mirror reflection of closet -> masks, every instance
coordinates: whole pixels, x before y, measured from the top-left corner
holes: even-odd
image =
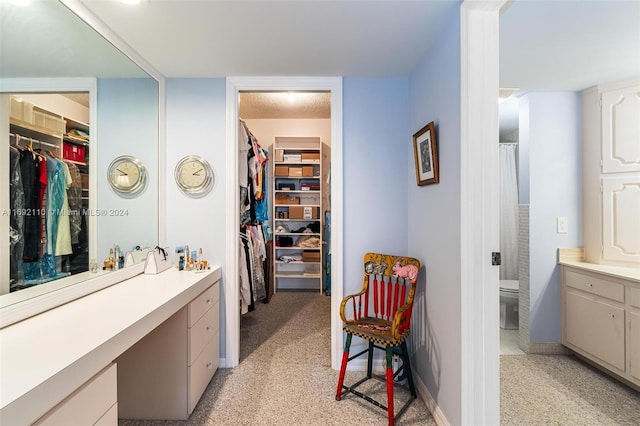
[[[0,167],[5,172],[0,178],[0,213],[0,237],[0,261],[0,327],[112,284],[131,275],[126,267],[114,273],[102,271],[102,263],[109,255],[109,249],[118,244],[124,252],[138,245],[155,246],[158,240],[158,164],[160,75],[146,64],[144,68],[118,49],[119,42],[112,43],[97,30],[109,35],[109,30],[100,25],[95,29],[78,16],[86,17],[91,14],[81,3],[69,0],[55,1],[32,1],[27,5],[19,5],[15,2],[0,1]],[[78,234],[78,251],[66,256],[55,256],[55,270],[62,278],[25,287],[21,284],[11,291],[10,266],[9,146],[14,144],[59,156],[74,161],[80,172],[82,209],[88,206],[89,212],[83,219],[87,222],[87,250]],[[134,199],[125,199],[110,189],[103,172],[113,159],[121,155],[133,155],[141,160],[149,172],[149,182],[145,191]],[[44,132],[20,134],[20,141],[9,135],[25,131],[25,126],[17,126],[15,117],[9,120],[12,111],[34,121],[34,114],[55,128],[56,122],[65,126],[52,137]],[[81,115],[59,106],[83,104],[88,97],[89,104]],[[96,275],[88,271],[92,257],[100,270]],[[65,139],[82,137],[86,132],[89,136],[87,143]],[[12,95],[22,98],[22,103],[10,99]],[[79,130],[72,135],[63,135],[72,129]],[[109,211],[123,214],[109,215]]]
[[[89,150],[90,142],[89,119],[89,93],[15,93],[9,95],[10,125],[9,136],[10,146],[9,183],[10,250],[9,281],[3,283],[0,294],[17,291],[87,271],[89,266],[88,222],[89,200]]]

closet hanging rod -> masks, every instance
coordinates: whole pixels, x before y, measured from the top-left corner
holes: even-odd
[[[18,134],[10,133],[9,134],[10,136],[14,136],[16,140],[16,145],[20,145],[20,140],[24,140],[28,141],[32,143],[37,143],[37,144],[55,148],[56,150],[60,149],[59,145],[54,144],[27,137],[22,136]]]

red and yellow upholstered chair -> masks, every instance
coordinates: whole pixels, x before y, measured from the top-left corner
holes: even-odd
[[[371,253],[364,255],[364,267],[363,286],[360,292],[344,298],[339,309],[343,324],[343,330],[347,333],[336,395],[338,401],[347,393],[352,393],[387,411],[390,426],[405,411],[416,396],[406,341],[409,334],[412,309],[420,265],[418,260],[408,257]],[[386,373],[387,406],[356,390],[358,386],[373,377],[372,371],[373,349],[385,350]],[[351,386],[344,386],[344,379],[347,363],[366,353],[368,358],[366,376]],[[395,416],[394,409],[394,378],[402,372],[406,377],[411,397]],[[350,357],[349,352],[353,335],[368,341],[368,348]],[[403,364],[393,372],[393,355],[399,355]]]

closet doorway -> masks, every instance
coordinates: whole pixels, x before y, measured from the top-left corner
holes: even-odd
[[[321,141],[319,148],[321,160],[313,169],[313,176],[319,176],[318,183],[325,181],[318,193],[322,197],[317,210],[319,231],[323,240],[329,243],[314,251],[322,253],[323,262],[317,262],[318,267],[326,268],[326,252],[331,251],[331,280],[329,284],[325,272],[319,270],[318,279],[309,279],[305,277],[281,282],[267,279],[267,296],[278,290],[296,289],[321,290],[331,299],[331,364],[334,369],[339,365],[339,355],[342,350],[342,335],[337,313],[342,296],[342,155],[342,83],[340,78],[231,78],[227,80],[228,146],[236,148],[227,151],[227,163],[237,165],[228,169],[227,228],[227,269],[225,282],[226,304],[226,353],[224,364],[228,369],[238,365],[240,352],[240,311],[236,301],[242,298],[238,271],[242,260],[239,254],[242,249],[237,233],[243,222],[241,213],[240,162],[243,155],[240,147],[241,133],[246,127],[269,154],[266,183],[268,203],[267,229],[274,232],[279,224],[273,221],[276,188],[273,180],[275,156],[274,141],[278,138],[278,148],[283,140],[307,143]],[[330,241],[324,229],[325,218],[329,211],[331,223]],[[271,256],[273,264],[279,254],[272,249]],[[273,274],[275,268],[267,266],[267,272]]]

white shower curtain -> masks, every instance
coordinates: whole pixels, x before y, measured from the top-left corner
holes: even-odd
[[[502,256],[502,262],[500,268],[500,280],[518,280],[518,242],[519,226],[518,201],[519,203],[516,161],[516,149],[517,145],[514,143],[499,143],[500,167],[500,249]]]

